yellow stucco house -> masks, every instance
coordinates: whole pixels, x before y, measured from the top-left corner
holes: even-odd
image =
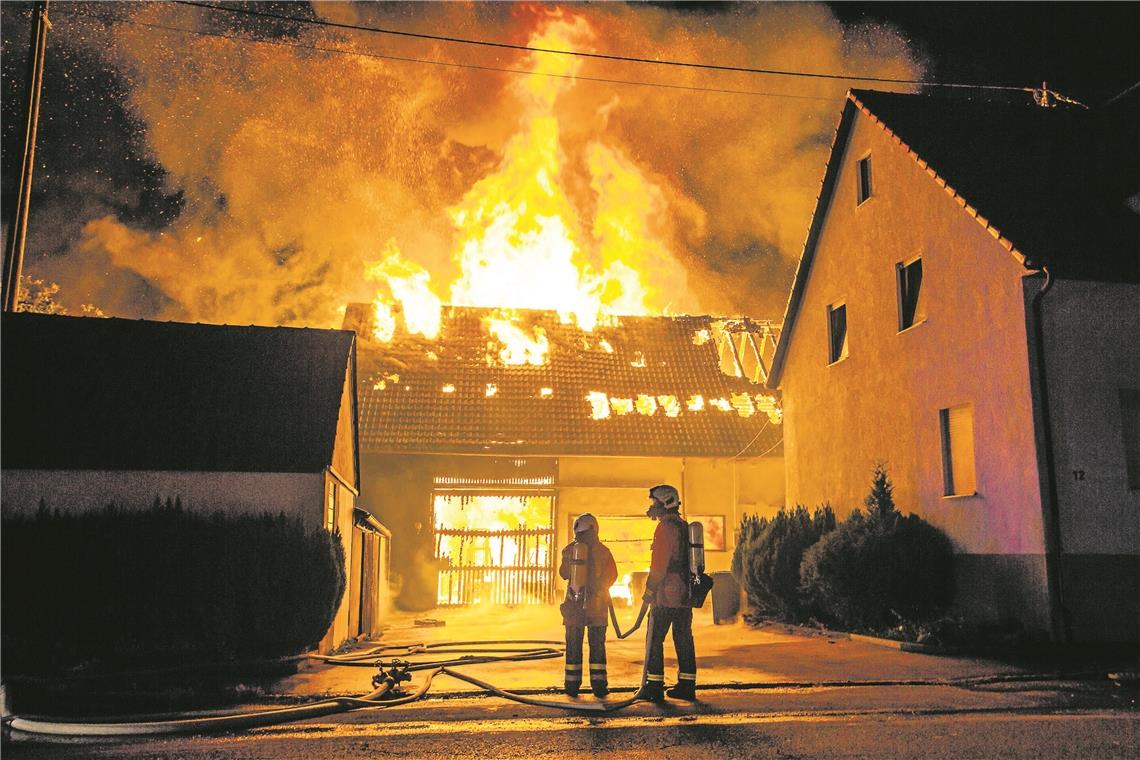
[[[842,513],[862,504],[875,462],[887,464],[898,505],[945,529],[957,548],[959,612],[980,620],[1018,619],[1026,629],[1059,641],[1123,641],[1140,639],[1140,250],[1135,130],[1113,112],[1022,103],[851,90],[843,108],[768,381],[783,392],[788,502],[811,505],[828,501]]]

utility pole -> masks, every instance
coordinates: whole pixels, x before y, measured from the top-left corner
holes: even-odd
[[[29,207],[35,156],[35,149],[48,29],[51,25],[48,16],[48,0],[42,0],[33,6],[32,36],[29,54],[28,77],[28,104],[24,116],[24,147],[15,212],[8,220],[8,238],[6,246],[3,291],[3,310],[7,312],[15,311],[18,301],[27,229]]]

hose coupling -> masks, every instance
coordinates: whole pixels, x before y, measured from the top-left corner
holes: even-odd
[[[388,693],[393,695],[399,693],[399,684],[404,681],[411,681],[410,662],[403,660],[392,660],[386,672],[382,662],[379,666],[379,671],[372,679],[373,688],[377,688],[383,683],[387,682],[391,684],[391,688]]]

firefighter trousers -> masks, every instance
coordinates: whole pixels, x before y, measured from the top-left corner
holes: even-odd
[[[664,607],[653,605],[648,613],[649,627],[646,644],[646,681],[664,683],[664,640],[671,627],[678,664],[678,682],[688,682],[695,685],[697,668],[692,630],[692,607]]]
[[[595,691],[608,688],[605,642],[607,625],[595,626],[567,625],[566,630],[565,671],[565,684],[567,691],[575,692],[580,688],[583,674],[583,635],[588,632],[590,687]]]

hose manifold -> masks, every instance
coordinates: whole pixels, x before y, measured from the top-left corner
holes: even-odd
[[[399,684],[405,681],[411,681],[412,677],[410,670],[411,663],[405,660],[392,660],[386,671],[382,662],[379,666],[379,672],[372,679],[373,688],[378,688],[385,682],[392,684],[387,695],[395,695],[400,693]]]

